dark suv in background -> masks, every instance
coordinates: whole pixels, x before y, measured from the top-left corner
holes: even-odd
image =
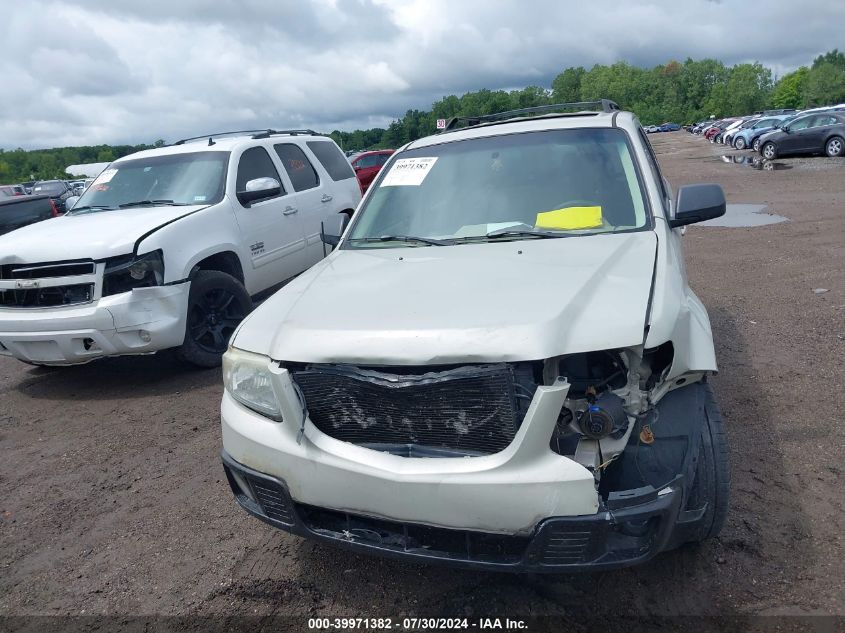
[[[48,195],[53,201],[59,214],[64,214],[66,211],[66,201],[73,193],[65,181],[59,180],[47,180],[36,182],[31,191],[33,195]]]
[[[814,113],[792,119],[760,138],[760,152],[764,158],[769,160],[782,156],[798,154],[825,154],[830,157],[838,157],[845,156],[845,112],[829,111]]]

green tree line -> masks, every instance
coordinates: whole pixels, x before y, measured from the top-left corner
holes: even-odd
[[[569,67],[556,76],[549,87],[531,86],[518,90],[481,90],[443,97],[428,110],[410,110],[387,127],[347,132],[336,130],[330,136],[346,150],[393,148],[435,132],[437,119],[490,114],[521,108],[564,102],[590,101],[607,98],[636,113],[644,125],[667,122],[688,123],[714,116],[742,115],[769,108],[802,108],[845,102],[845,54],[835,49],[816,58],[810,66],[804,66],[775,80],[771,70],[758,63],[745,63],[729,66],[715,59],[672,61],[648,69],[621,62],[610,65],[596,65],[591,68]],[[139,150],[147,149],[152,145],[120,146],[99,145],[26,151],[22,149],[0,152],[0,183],[67,177],[63,170],[70,164],[109,161]],[[164,141],[156,141],[152,146],[160,146]]]
[[[520,90],[502,91],[480,90],[459,96],[449,95],[434,103],[429,111],[409,110],[385,129],[357,130],[353,132],[332,131],[331,136],[346,149],[394,148],[436,131],[436,119],[491,114],[515,109],[556,103],[590,101],[607,98],[617,102],[623,109],[634,111],[644,125],[668,122],[689,123],[715,116],[743,115],[770,108],[802,108],[845,102],[845,54],[835,49],[816,58],[811,67],[803,67],[774,81],[771,70],[758,63],[746,63],[729,66],[715,59],[673,61],[651,68],[641,68],[622,62],[609,65],[596,65],[591,68],[569,67],[556,76],[549,88],[530,86]]]

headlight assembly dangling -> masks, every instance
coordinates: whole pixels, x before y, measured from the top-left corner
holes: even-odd
[[[132,255],[114,258],[107,260],[103,280],[103,297],[130,291],[135,288],[161,286],[164,280],[164,266],[162,253],[159,249],[145,254],[136,256]]]
[[[282,421],[281,407],[275,390],[271,368],[272,360],[266,356],[243,351],[236,348],[230,347],[223,357],[223,369],[224,385],[229,394],[242,405],[264,416],[277,421]]]

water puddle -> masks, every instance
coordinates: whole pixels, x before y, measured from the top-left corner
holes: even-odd
[[[750,155],[724,155],[720,157],[722,161],[728,163],[744,165],[756,170],[765,170],[767,171],[792,169],[793,166],[774,161],[766,160],[758,156]]]
[[[696,226],[732,227],[730,228],[743,227],[752,227],[769,225],[789,221],[786,217],[766,212],[766,205],[756,204],[727,204],[726,212],[724,216],[700,223]]]

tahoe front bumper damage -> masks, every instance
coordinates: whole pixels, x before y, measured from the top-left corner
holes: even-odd
[[[458,567],[517,572],[567,572],[616,568],[644,562],[658,553],[674,546],[673,527],[683,525],[681,507],[683,476],[658,491],[649,486],[617,495],[609,502],[614,508],[603,507],[597,514],[544,518],[527,535],[496,534],[477,531],[434,527],[421,524],[393,521],[298,503],[292,498],[284,481],[249,468],[235,461],[224,451],[222,456],[227,479],[238,502],[247,512],[276,527],[300,536],[330,543],[345,548],[371,554],[422,562],[437,562]]]
[[[190,282],[175,285],[137,288],[125,293],[104,297],[87,304],[41,308],[0,308],[0,354],[12,356],[22,361],[46,365],[68,365],[86,363],[98,358],[115,355],[150,353],[181,345],[184,337]]]

